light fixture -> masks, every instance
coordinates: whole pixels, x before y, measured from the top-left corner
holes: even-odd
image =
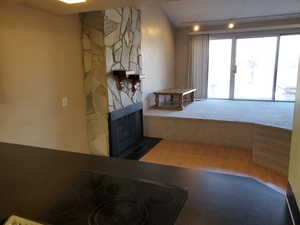
[[[87,2],[87,0],[58,0],[61,2],[68,4],[76,4],[83,3]]]
[[[235,27],[235,23],[231,22],[228,24],[228,28],[231,29],[233,29]]]
[[[193,27],[193,31],[196,32],[198,32],[200,30],[200,26],[198,25],[194,25]]]

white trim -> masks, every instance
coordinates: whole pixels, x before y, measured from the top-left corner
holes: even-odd
[[[272,96],[272,100],[275,101],[276,97],[277,82],[278,76],[278,68],[280,52],[281,36],[282,35],[278,35],[277,37],[276,50],[275,62],[274,69],[273,81]]]
[[[235,77],[237,72],[236,69],[236,59],[237,47],[236,49],[237,38],[235,37],[232,38],[231,54],[231,58],[230,73],[230,78],[229,95],[229,99],[234,99],[235,81]]]
[[[291,208],[291,207],[288,200],[287,195],[285,195],[285,197],[288,207],[291,218],[293,225],[296,225],[293,214]]]

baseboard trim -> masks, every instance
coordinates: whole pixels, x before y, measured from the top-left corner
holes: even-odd
[[[288,184],[288,188],[286,192],[286,198],[289,210],[291,215],[292,221],[294,225],[300,225],[300,216],[299,207],[298,207],[296,199],[291,186],[292,185]]]

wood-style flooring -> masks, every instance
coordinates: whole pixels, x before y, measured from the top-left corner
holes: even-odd
[[[287,177],[271,169],[258,165],[252,161],[252,152],[248,150],[237,148],[223,147],[204,144],[196,144],[173,141],[169,141],[163,140],[141,159],[141,161],[186,168],[213,170],[222,171],[239,174],[250,176],[284,189],[287,189]]]

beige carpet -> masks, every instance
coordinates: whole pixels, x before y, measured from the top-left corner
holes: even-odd
[[[294,103],[288,102],[278,102],[256,101],[247,101],[225,100],[200,100],[202,101],[197,101],[189,105],[182,111],[154,110],[149,110],[144,113],[146,115],[168,117],[188,118],[213,120],[230,121],[242,122],[251,123],[270,126],[287,129],[292,129],[293,123]]]

